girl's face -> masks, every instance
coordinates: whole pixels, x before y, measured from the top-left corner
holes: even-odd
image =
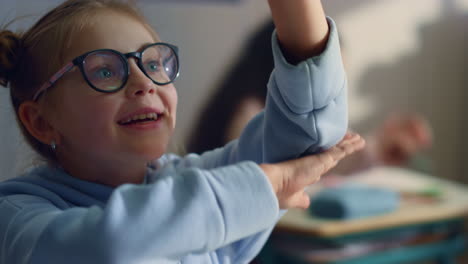
[[[153,83],[137,66],[135,58],[128,58],[130,73],[128,80],[124,88],[114,93],[104,93],[98,92],[89,87],[77,67],[62,78],[47,96],[51,106],[47,109],[50,121],[57,134],[57,152],[60,162],[101,166],[120,166],[124,165],[128,167],[138,164],[142,165],[151,160],[160,157],[165,151],[174,129],[176,117],[177,94],[173,84],[159,86]],[[113,49],[123,53],[139,51],[147,44],[157,42],[143,25],[135,19],[128,16],[111,12],[98,13],[99,18],[94,25],[86,28],[75,37],[71,49],[65,54],[67,62],[88,51],[99,49]],[[145,121],[127,122],[131,120],[145,114],[149,117],[158,117],[152,121]]]

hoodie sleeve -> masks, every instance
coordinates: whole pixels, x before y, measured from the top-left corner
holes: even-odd
[[[167,167],[159,180],[147,185],[123,185],[113,192],[105,207],[94,206],[89,208],[75,207],[68,209],[59,209],[51,200],[57,199],[50,195],[38,195],[11,194],[0,198],[0,232],[2,244],[0,244],[0,264],[15,263],[135,263],[147,260],[164,260],[177,261],[186,255],[207,253],[273,226],[279,214],[277,200],[269,183],[260,168],[251,161],[234,165],[210,170],[202,170],[194,168],[177,171]],[[34,185],[28,186],[23,184],[21,188],[31,189],[40,188]],[[13,190],[18,188],[13,181],[7,189]],[[46,192],[35,189],[35,193]]]
[[[275,67],[270,77],[265,109],[250,121],[239,138],[229,143],[224,147],[216,150],[203,153],[195,166],[209,168],[246,160],[250,160],[259,163],[269,162],[270,163],[282,161],[299,157],[303,155],[316,153],[331,147],[340,141],[346,132],[348,124],[347,113],[347,99],[346,78],[342,62],[336,25],[331,19],[327,17],[330,30],[329,38],[324,51],[319,55],[303,61],[296,65],[292,65],[287,62],[282,53],[275,32],[272,37],[273,52]]]
[[[275,68],[269,80],[266,108],[250,122],[239,139],[234,152],[232,158],[242,160],[246,159],[261,162],[276,162],[289,159],[296,158],[302,155],[316,153],[335,145],[344,135],[347,129],[347,99],[346,78],[342,62],[336,25],[332,20],[328,19],[330,30],[329,38],[325,50],[319,55],[303,61],[296,65],[289,64],[282,54],[275,33],[272,40]]]

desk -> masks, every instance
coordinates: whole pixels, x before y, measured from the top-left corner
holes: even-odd
[[[348,177],[346,181],[351,181],[381,187],[390,188],[403,194],[399,208],[394,212],[383,215],[353,220],[340,221],[319,219],[302,210],[290,210],[281,218],[276,227],[269,242],[261,255],[265,263],[318,263],[312,256],[305,245],[329,245],[343,250],[349,257],[331,258],[320,263],[340,263],[344,264],[359,263],[404,263],[410,261],[435,260],[439,263],[454,263],[454,257],[465,249],[465,239],[463,235],[464,223],[464,217],[468,215],[468,187],[430,176],[402,169],[381,167],[372,169],[358,175]],[[386,246],[376,247],[382,241],[387,241]],[[346,253],[346,245],[351,247],[351,252]],[[313,187],[316,191],[323,187],[317,186]],[[353,249],[352,244],[361,246]],[[355,252],[366,252],[366,245],[368,250],[367,254]],[[392,246],[391,240],[395,241]],[[426,196],[421,194],[426,192]]]

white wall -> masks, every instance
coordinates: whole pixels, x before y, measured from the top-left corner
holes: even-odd
[[[433,162],[433,172],[440,176],[467,181],[468,179],[463,173],[466,169],[467,156],[463,148],[467,143],[463,135],[467,133],[465,125],[467,111],[462,105],[467,95],[464,91],[468,83],[466,78],[467,60],[466,48],[468,43],[467,35],[468,16],[467,1],[433,0],[415,0],[411,1],[394,0],[374,1],[337,17],[346,46],[348,72],[351,92],[350,99],[350,117],[358,127],[367,128],[381,121],[387,112],[393,109],[421,112],[428,118],[434,129],[434,147],[429,154]]]
[[[328,14],[334,17],[339,26],[345,46],[346,63],[350,82],[350,117],[354,126],[363,132],[383,118],[388,111],[395,108],[420,112],[426,115],[434,127],[435,145],[429,155],[433,160],[436,174],[455,179],[462,179],[462,171],[468,172],[468,166],[463,167],[467,160],[463,147],[468,148],[468,141],[463,142],[463,123],[468,121],[464,114],[468,112],[461,105],[468,94],[463,89],[467,84],[467,55],[465,51],[468,41],[466,37],[467,29],[468,0],[328,0],[323,1]],[[249,33],[268,17],[267,1],[245,0],[237,4],[219,4],[207,3],[196,6],[190,4],[156,3],[147,0],[142,2],[144,12],[164,40],[178,45],[181,51],[182,65],[181,77],[176,82],[179,94],[178,126],[175,137],[176,145],[182,146],[187,137],[198,111],[231,60],[237,53],[237,48]],[[0,166],[2,177],[17,169],[17,151],[21,157],[24,150],[18,151],[15,145],[18,140],[17,131],[11,127],[12,116],[8,110],[5,89],[0,89],[0,125],[2,129],[0,140]],[[0,23],[6,17],[40,13],[61,1],[53,0],[33,1],[19,0],[1,0]],[[33,22],[33,16],[16,25],[22,27]]]
[[[19,130],[15,124],[15,119],[9,99],[9,90],[0,88],[0,154],[0,180],[14,174],[17,170],[17,161],[20,154],[19,147],[22,141],[20,139]],[[8,21],[16,17],[16,9],[14,0],[1,0],[0,17],[0,23],[4,24]]]
[[[24,140],[20,132],[16,122],[13,109],[10,102],[8,89],[0,88],[0,179],[6,179],[25,171],[30,166],[38,161],[37,157]],[[13,24],[8,27],[11,30],[15,30],[27,28],[35,22],[41,14],[54,5],[61,1],[32,1],[0,0],[0,25],[2,26],[16,18],[23,17]]]

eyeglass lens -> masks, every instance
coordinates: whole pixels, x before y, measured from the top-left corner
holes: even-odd
[[[113,52],[109,51],[98,51],[88,55],[85,59],[83,64],[86,77],[91,84],[96,88],[100,90],[107,91],[111,91],[119,89],[122,85],[125,79],[126,71],[124,63],[119,55]]]
[[[164,84],[173,81],[176,77],[178,71],[177,66],[178,68],[176,57],[173,50],[169,47],[164,45],[154,45],[149,47],[143,52],[141,62],[144,70],[149,77],[154,81],[160,84]]]
[[[84,60],[83,66],[86,77],[91,84],[99,90],[112,92],[121,88],[127,77],[127,61],[117,53],[110,51],[98,51],[88,54]],[[165,84],[174,80],[177,76],[178,68],[176,56],[173,50],[169,47],[165,45],[161,45],[157,44],[146,48],[143,52],[140,63],[140,67],[150,79],[159,84]]]

